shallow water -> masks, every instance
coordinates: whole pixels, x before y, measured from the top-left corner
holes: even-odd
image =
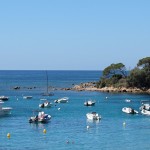
[[[86,150],[91,149],[100,150],[98,149],[119,150],[150,149],[149,142],[150,134],[150,117],[144,116],[140,114],[134,115],[125,114],[120,110],[124,107],[132,107],[138,110],[140,105],[140,100],[150,100],[150,95],[113,93],[87,92],[65,91],[54,91],[54,96],[46,97],[49,101],[53,102],[54,100],[65,96],[69,97],[69,102],[65,104],[54,104],[52,108],[40,109],[52,116],[52,118],[50,122],[46,124],[32,124],[28,123],[29,117],[33,115],[33,110],[37,109],[40,102],[40,98],[44,98],[40,94],[47,89],[45,88],[46,82],[45,71],[0,71],[0,95],[5,95],[11,98],[3,105],[13,107],[12,114],[6,117],[0,117],[0,150],[26,150],[24,149],[33,150],[47,149],[60,150],[79,150],[81,149]],[[49,85],[55,87],[69,87],[77,83],[98,80],[102,72],[96,71],[48,71],[49,79]],[[101,121],[90,121],[86,119],[86,112],[97,111],[102,117]],[[87,107],[83,105],[84,101],[90,99],[90,98],[96,100],[95,106],[91,107]],[[32,95],[33,99],[28,100],[23,98],[23,95]],[[13,86],[21,86],[21,90],[12,90]],[[125,102],[125,99],[131,99],[131,103]],[[7,137],[7,133],[11,134],[10,140]],[[43,129],[47,130],[46,134],[43,133]],[[28,89],[28,87],[35,87],[35,89]],[[127,125],[122,125],[124,121]],[[90,126],[89,130],[86,126]]]

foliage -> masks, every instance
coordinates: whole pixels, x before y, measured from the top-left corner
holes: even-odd
[[[126,76],[125,65],[121,63],[116,63],[118,64],[112,64],[104,69],[103,74],[104,77],[111,78],[113,75],[120,74],[125,77]]]
[[[150,88],[150,57],[145,57],[147,58],[140,59],[138,63],[137,62],[137,67],[132,70],[127,80],[129,86],[133,87],[144,88]]]
[[[150,57],[145,57],[147,58],[140,59],[137,64],[137,68],[136,66],[133,70],[131,70],[129,75],[127,77],[127,73],[125,69],[125,65],[121,63],[113,64],[112,64],[104,69],[103,74],[103,76],[99,79],[101,80],[97,83],[97,87],[101,87],[100,88],[108,86],[107,87],[113,86],[114,87],[135,87],[143,89],[147,89],[150,88]]]
[[[147,58],[140,59],[137,65],[138,67],[141,66],[144,68],[142,69],[148,69],[150,72],[150,57],[145,57]]]
[[[141,88],[142,87],[146,87],[146,85],[147,85],[145,81],[146,75],[145,71],[138,68],[136,68],[131,71],[129,76],[128,77],[127,82],[130,88],[131,87],[136,87]]]

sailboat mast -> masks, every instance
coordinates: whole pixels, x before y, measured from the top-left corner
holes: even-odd
[[[48,73],[46,69],[45,73],[46,71],[46,85],[47,83],[46,88],[46,93],[43,94],[43,96],[53,96],[54,94],[53,93],[49,93],[48,90]]]

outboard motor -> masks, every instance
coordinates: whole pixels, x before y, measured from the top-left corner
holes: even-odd
[[[44,103],[40,106],[43,108],[44,108]]]

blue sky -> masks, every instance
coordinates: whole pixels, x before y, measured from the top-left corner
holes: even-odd
[[[79,70],[102,70],[112,63],[117,63],[121,62],[126,65],[127,69],[135,67],[139,59],[150,56],[150,1],[148,0],[104,0],[25,0],[6,0],[4,1],[0,1],[0,53],[1,57],[0,70]]]

